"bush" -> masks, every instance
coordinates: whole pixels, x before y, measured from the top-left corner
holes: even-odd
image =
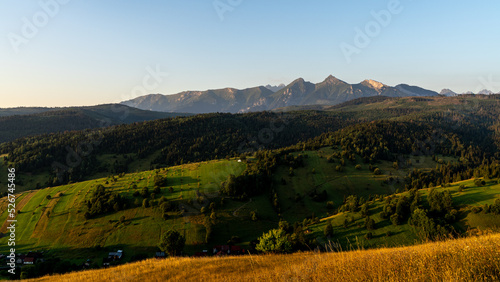
[[[142,205],[143,208],[147,208],[151,205],[149,205],[149,200],[148,199],[144,199]]]
[[[368,216],[365,219],[365,226],[367,230],[374,230],[375,228],[375,221],[371,218]]]
[[[481,212],[482,210],[482,208],[480,207],[475,206],[473,207],[472,207],[471,211],[476,214]]]
[[[334,209],[334,205],[333,201],[328,201],[326,204],[326,208],[330,210]]]
[[[144,187],[141,191],[141,196],[144,198],[148,198],[149,196],[149,189],[146,187]]]
[[[372,232],[368,232],[365,236],[364,238],[368,240],[372,239],[373,237],[373,236]]]
[[[484,186],[486,184],[484,180],[480,179],[475,179],[474,182],[475,185],[479,187]]]
[[[362,169],[361,165],[359,164],[358,163],[355,167],[355,169],[360,170]]]
[[[172,230],[170,230],[163,234],[163,235],[160,241],[159,248],[163,251],[169,254],[169,256],[176,256],[181,254],[183,249],[185,245],[185,239],[179,232]]]
[[[369,205],[368,203],[364,203],[361,207],[361,211],[360,212],[362,217],[367,217],[369,214]]]
[[[138,207],[141,206],[141,202],[140,199],[136,198],[134,201],[134,205]]]
[[[153,189],[153,193],[158,195],[161,194],[161,188],[157,186]]]
[[[400,222],[399,215],[396,213],[390,216],[390,220],[392,223],[392,224],[396,226],[400,224]]]
[[[265,233],[259,238],[259,242],[256,247],[256,250],[266,253],[287,253],[291,251],[292,247],[287,235],[285,231],[280,229],[273,229],[268,232],[269,233]]]
[[[376,175],[381,175],[382,173],[380,169],[379,168],[375,168],[373,172],[375,176]]]
[[[333,227],[331,221],[328,221],[328,222],[324,229],[324,233],[325,237],[329,238],[333,236]]]
[[[458,189],[459,192],[463,192],[466,187],[465,185],[461,184]]]
[[[250,211],[251,220],[253,221],[257,221],[258,219],[256,211],[252,211],[251,213]]]

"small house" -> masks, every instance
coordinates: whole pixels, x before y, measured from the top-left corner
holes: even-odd
[[[121,260],[123,256],[123,251],[121,250],[116,251],[118,252],[110,252],[108,255],[108,259],[112,259],[110,260],[115,261]]]
[[[155,254],[155,258],[158,259],[162,259],[166,258],[166,256],[165,252],[156,252]]]

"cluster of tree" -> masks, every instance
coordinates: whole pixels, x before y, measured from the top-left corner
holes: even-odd
[[[336,130],[354,121],[331,115],[312,112],[300,112],[287,114],[283,116],[274,113],[263,112],[236,115],[228,114],[209,114],[152,121],[127,125],[121,125],[100,129],[48,134],[34,137],[27,137],[0,144],[0,154],[9,153],[8,161],[15,163],[16,168],[25,171],[33,171],[51,168],[53,175],[51,182],[59,181],[64,183],[81,180],[99,171],[108,170],[107,165],[98,162],[96,156],[104,154],[132,154],[135,159],[143,159],[156,152],[160,152],[151,164],[160,167],[233,156],[265,148],[275,149],[291,145],[302,140],[306,140],[327,131]],[[286,128],[287,129],[271,133],[266,139],[256,140],[262,128]],[[112,169],[119,172],[124,172],[128,169],[126,162],[117,162]],[[53,167],[54,162],[61,164]],[[272,142],[268,142],[267,138],[272,138]],[[45,183],[50,186],[55,183]]]
[[[421,206],[416,207],[413,211],[408,222],[412,227],[416,235],[423,240],[436,240],[443,239],[447,237],[454,236],[455,230],[450,224],[456,221],[458,212],[453,207],[453,202],[449,190],[439,191],[433,188],[429,193],[427,198],[428,210]]]
[[[408,197],[404,195],[400,196],[395,195],[386,197],[383,209],[381,213],[381,217],[385,219],[389,219],[393,225],[399,225],[409,218],[412,213],[421,205],[421,198],[419,193],[417,189],[411,189]]]
[[[482,206],[475,206],[471,208],[472,212],[477,213],[482,212],[486,214],[491,213],[496,215],[500,215],[500,199],[496,199],[494,203],[495,204],[486,204]]]
[[[319,222],[319,219],[313,215],[311,219],[305,219],[303,223],[295,222],[292,227],[286,220],[280,220],[278,229],[273,229],[264,234],[258,239],[258,243],[255,250],[266,253],[288,253],[296,251],[303,251],[312,249],[317,245],[314,239],[307,239],[304,231],[306,230],[308,225]]]
[[[339,212],[349,211],[352,212],[358,212],[361,204],[362,205],[365,202],[363,197],[359,197],[356,195],[350,195],[346,197],[344,197],[344,199],[343,203],[339,208]]]
[[[121,196],[117,193],[112,192],[107,190],[104,186],[100,184],[96,188],[91,195],[90,199],[85,201],[86,210],[84,214],[85,218],[87,219],[91,218],[114,211],[118,211],[124,209],[126,206],[126,200]]]
[[[230,175],[227,180],[223,182],[220,189],[220,193],[234,198],[246,199],[249,196],[259,195],[266,191],[271,191],[272,181],[271,176],[278,164],[279,155],[274,154],[270,151],[260,151],[256,153],[257,162],[249,163],[247,166],[246,170],[239,176]]]

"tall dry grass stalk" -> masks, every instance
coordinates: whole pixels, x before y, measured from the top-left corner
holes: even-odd
[[[35,281],[186,281],[309,281],[496,281],[500,280],[500,234],[491,234],[477,237],[430,243],[410,247],[388,248],[332,253],[299,253],[288,255],[269,255],[216,258],[176,258],[164,260],[148,260],[106,269],[78,272],[65,275],[55,275],[42,278]]]

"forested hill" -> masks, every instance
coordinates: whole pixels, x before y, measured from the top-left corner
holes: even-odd
[[[329,114],[310,112],[297,112],[285,116],[266,112],[239,115],[225,114],[209,114],[152,121],[127,125],[114,126],[103,129],[49,134],[33,137],[23,138],[0,145],[0,154],[8,154],[7,161],[14,163],[20,172],[53,173],[50,181],[39,185],[52,185],[56,180],[53,168],[59,169],[59,180],[65,182],[91,178],[93,174],[105,171],[111,173],[127,172],[129,164],[133,161],[148,162],[147,169],[153,166],[165,166],[221,158],[264,148],[280,148],[317,136],[324,132],[336,130],[354,122]],[[124,159],[108,162],[102,161],[101,157],[107,154],[129,155]]]
[[[87,107],[51,108],[24,108],[0,109],[0,143],[14,140],[18,138],[42,134],[78,130],[89,129],[121,124],[125,124],[178,116],[186,114],[157,112],[141,110],[122,105],[109,104]]]
[[[401,142],[388,143],[384,146],[394,152],[410,150],[412,146],[418,146],[426,154],[435,150],[436,140],[451,140],[445,145],[447,154],[460,155],[467,150],[493,157],[497,155],[500,122],[499,95],[469,95],[460,97],[368,98],[354,101],[323,111],[294,111],[283,114],[264,112],[244,114],[207,114],[108,127],[102,129],[50,134],[20,139],[0,145],[0,155],[7,154],[5,162],[15,166],[22,172],[28,172],[32,175],[44,175],[30,185],[49,186],[60,181],[64,183],[94,178],[95,174],[128,172],[132,169],[146,169],[235,156],[261,149],[277,149],[303,142],[327,132],[333,132],[345,129],[336,133],[342,139],[347,129],[374,142],[388,142],[388,140],[373,140],[371,126],[362,125],[376,121],[377,130],[404,138]],[[389,138],[381,134],[378,139]],[[365,149],[356,146],[355,150]],[[426,134],[420,134],[425,129]]]

